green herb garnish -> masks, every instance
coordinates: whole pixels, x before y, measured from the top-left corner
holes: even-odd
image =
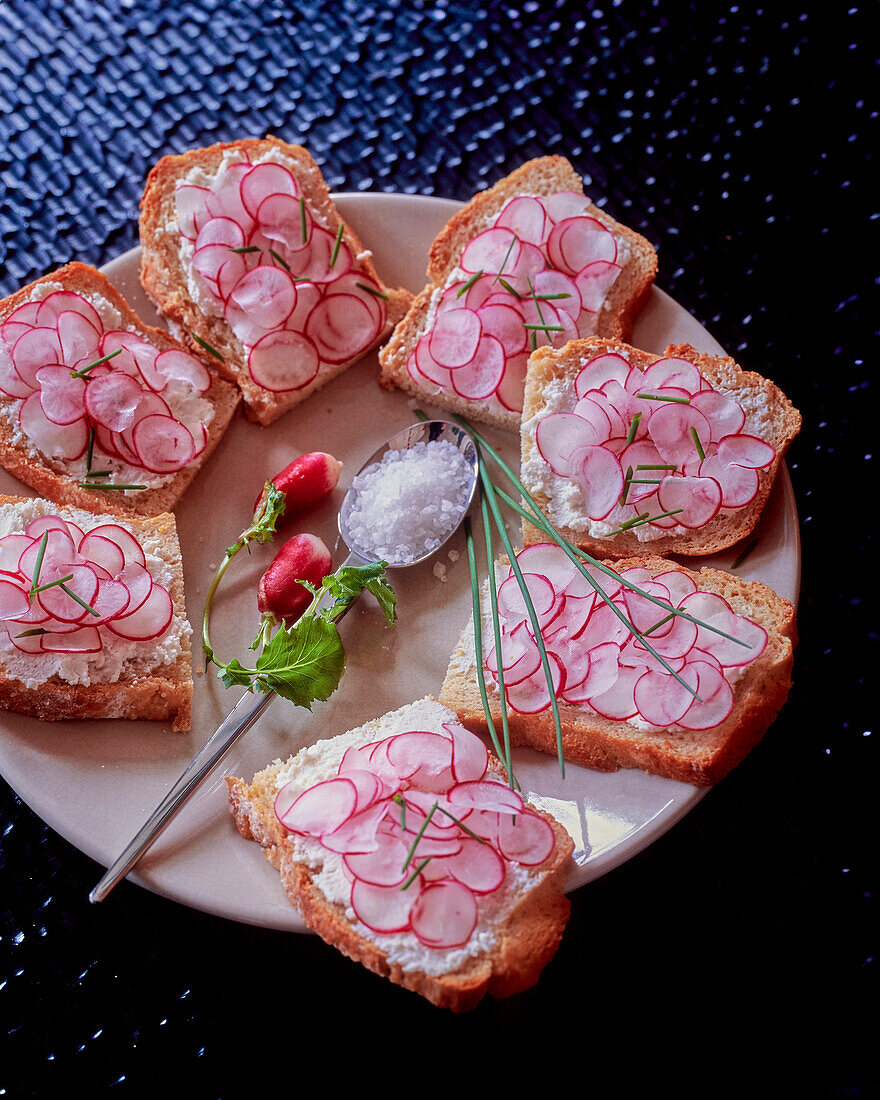
[[[193,339],[207,351],[221,361],[224,361],[223,356],[205,340],[195,333],[191,333]]]
[[[100,613],[93,608],[84,600],[73,591],[63,582],[59,582],[59,586],[67,595],[91,614],[96,617],[100,617]]]
[[[39,583],[39,577],[48,541],[48,530],[43,532],[38,549],[37,558],[32,576],[29,594],[29,600],[31,600]]]
[[[71,371],[70,376],[74,378],[87,378],[89,372],[98,366],[103,364],[120,354],[124,349],[118,348],[83,368],[77,371]]]
[[[492,285],[496,282],[498,282],[505,267],[513,247],[518,240],[517,234],[512,232],[512,238],[499,271],[496,275]]]
[[[249,246],[234,247],[229,246],[229,251],[238,254],[247,254],[261,251],[260,247],[253,245]]]
[[[699,457],[701,461],[706,458],[696,427],[691,427],[690,431]]]
[[[337,231],[337,232],[330,262],[330,268],[333,268],[337,259],[344,231],[344,225],[341,221]]]
[[[462,296],[476,281],[483,273],[482,269],[469,278],[458,290],[456,294],[456,299]]]
[[[357,282],[355,285],[374,296],[388,301],[389,297],[387,294],[375,288],[361,282]]]
[[[289,273],[291,269],[290,266],[276,250],[269,248],[268,250],[271,256]]]
[[[645,400],[660,401],[680,403],[690,403],[690,397],[682,397],[654,394],[639,392],[634,396]]]
[[[300,197],[300,213],[301,225],[302,243],[306,244],[308,239],[307,230],[306,210],[304,197]]]
[[[626,440],[626,446],[629,446],[634,440],[637,433],[642,414],[641,412],[634,413],[634,415],[630,425]]]
[[[753,551],[759,542],[759,538],[755,538],[745,546],[731,565],[731,569],[735,569],[739,567]]]

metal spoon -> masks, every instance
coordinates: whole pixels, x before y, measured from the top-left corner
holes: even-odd
[[[119,881],[126,876],[179,810],[241,736],[251,728],[274,697],[274,693],[256,693],[246,692],[213,734],[89,895],[91,903],[101,902]],[[478,480],[478,459],[475,444],[467,432],[453,423],[445,421],[424,421],[399,432],[375,452],[363,465],[360,472],[380,461],[386,452],[406,450],[419,443],[449,440],[466,456],[471,468],[470,488],[460,513],[441,544],[445,544],[459,527],[471,504]],[[342,566],[381,560],[372,547],[358,543],[349,522],[357,491],[349,487],[340,509],[338,522],[340,534],[350,552]],[[441,549],[436,545],[411,561],[388,561],[389,568],[403,568],[421,563]]]

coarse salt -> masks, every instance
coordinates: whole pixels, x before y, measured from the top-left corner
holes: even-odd
[[[347,527],[355,546],[369,550],[390,564],[401,565],[418,560],[439,547],[458,525],[469,498],[472,470],[469,460],[448,439],[428,442],[420,442],[408,449],[387,451],[380,462],[372,464],[356,476],[352,483],[354,498],[348,517]]]

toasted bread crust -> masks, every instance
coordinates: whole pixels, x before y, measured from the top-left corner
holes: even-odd
[[[410,353],[426,330],[432,296],[437,289],[443,287],[454,270],[467,243],[499,213],[507,201],[519,194],[549,195],[568,190],[582,192],[584,183],[566,158],[559,156],[548,156],[528,161],[496,184],[475,196],[449,220],[430,248],[427,272],[428,284],[417,297],[409,312],[380,353],[380,384],[387,389],[399,388],[415,396],[429,399],[439,406],[507,430],[518,431],[521,419],[519,413],[488,410],[479,403],[445,393],[428,393],[413,382],[406,367]],[[629,244],[630,257],[611,289],[599,317],[598,328],[599,335],[629,340],[634,322],[653,283],[657,269],[657,257],[653,246],[643,237],[615,220],[591,203],[587,211]]]
[[[653,576],[674,568],[688,574],[700,588],[721,595],[736,613],[749,617],[768,631],[768,645],[734,685],[734,710],[722,724],[709,731],[666,730],[644,732],[628,722],[606,719],[560,701],[559,706],[565,759],[603,772],[635,767],[660,776],[700,786],[714,785],[732,770],[759,742],[787,698],[791,684],[796,629],[793,606],[761,582],[747,582],[718,570],[706,568],[694,571],[659,557],[638,558],[606,563],[619,572],[636,567],[647,568]],[[473,626],[470,622],[458,640],[439,698],[457,713],[462,724],[482,732],[488,729],[473,661]],[[526,716],[508,708],[508,720],[512,744],[523,745],[554,755],[558,754],[555,727],[551,711]],[[488,690],[493,722],[502,721],[498,691]]]
[[[266,426],[352,365],[355,360],[336,365],[318,380],[296,391],[274,393],[256,384],[248,371],[246,350],[222,318],[205,316],[187,292],[187,280],[175,238],[163,228],[176,223],[175,187],[195,167],[210,173],[216,171],[228,151],[236,151],[256,158],[275,149],[292,162],[306,202],[336,232],[340,217],[316,162],[304,147],[288,144],[270,136],[264,139],[242,139],[164,157],[150,170],[140,205],[141,284],[162,315],[187,348],[240,389],[247,418]],[[387,325],[377,344],[407,311],[413,296],[403,288],[393,289],[384,284],[364,246],[347,224],[342,237],[356,259],[354,268],[375,280],[387,295]],[[199,336],[223,356],[220,361],[193,338]]]
[[[280,873],[285,890],[307,925],[326,942],[375,973],[430,1000],[435,1005],[458,1013],[472,1009],[487,993],[503,998],[532,986],[559,946],[571,906],[562,889],[571,866],[572,839],[555,819],[532,806],[532,810],[549,820],[557,843],[545,863],[529,870],[532,883],[506,914],[497,930],[495,950],[475,956],[454,972],[437,975],[406,969],[390,959],[379,943],[361,936],[342,906],[327,900],[314,881],[316,870],[296,860],[290,836],[274,814],[275,778],[283,764],[277,762],[254,777],[251,785],[236,777],[227,777],[230,808],[241,836],[262,844],[266,858]],[[493,760],[490,773],[503,779],[502,765]]]
[[[744,371],[732,358],[701,353],[689,345],[668,345],[663,356],[647,353],[618,340],[591,338],[572,342],[560,349],[541,348],[530,357],[526,383],[521,444],[521,470],[526,471],[528,462],[535,456],[534,421],[548,409],[545,395],[548,384],[561,380],[573,384],[585,360],[606,352],[622,352],[631,364],[644,372],[653,362],[665,357],[678,357],[693,363],[708,382],[742,402],[761,402],[766,408],[764,439],[777,450],[772,464],[758,472],[759,484],[757,495],[751,503],[726,515],[721,514],[701,528],[640,543],[634,530],[603,538],[553,522],[560,536],[587,551],[612,560],[637,554],[699,556],[715,553],[743,540],[754,531],[769,497],[788,448],[801,429],[801,415],[777,386],[757,373]],[[552,520],[548,492],[533,483],[524,471],[523,483],[543,513]],[[545,541],[548,536],[524,519],[521,532],[524,545]]]
[[[20,680],[8,676],[0,656],[0,708],[52,722],[82,719],[119,719],[172,721],[172,731],[185,732],[191,729],[193,686],[190,637],[185,634],[181,640],[181,652],[174,663],[161,666],[137,677],[130,676],[111,683],[70,684],[55,675],[36,687],[29,687]],[[174,515],[167,513],[153,517],[123,518],[141,540],[148,532],[158,538],[162,556],[174,574],[168,590],[177,616],[186,618],[183,568]],[[0,495],[0,506],[25,502],[28,498]]]
[[[31,453],[15,441],[10,423],[0,416],[0,463],[10,474],[54,503],[82,508],[93,512],[124,517],[149,517],[172,511],[189,485],[217,446],[238,408],[240,396],[236,388],[223,380],[211,370],[212,386],[204,398],[213,404],[216,413],[209,429],[206,447],[199,459],[174,475],[165,485],[128,495],[118,492],[83,488],[65,473],[60,463],[38,453]],[[20,305],[30,300],[34,287],[47,283],[58,283],[68,290],[102,298],[121,314],[124,320],[137,334],[162,350],[183,350],[181,345],[163,329],[149,325],[141,320],[118,291],[99,270],[78,262],[72,262],[20,289],[0,303],[0,323]],[[13,400],[0,393],[0,409],[11,406]]]

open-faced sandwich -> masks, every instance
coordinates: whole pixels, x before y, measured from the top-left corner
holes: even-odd
[[[713,785],[746,756],[766,731],[787,697],[791,683],[795,627],[793,607],[760,582],[748,582],[715,569],[693,571],[658,557],[627,559],[603,566],[584,565],[590,581],[556,543],[531,544],[516,555],[516,568],[505,560],[498,563],[496,577],[500,647],[496,647],[490,595],[484,591],[478,646],[473,622],[464,629],[451,659],[440,697],[469,727],[483,731],[488,726],[479,684],[482,677],[493,722],[500,727],[502,702],[507,711],[511,742],[556,755],[558,747],[550,684],[558,706],[564,758],[604,772],[628,766],[696,785]],[[532,609],[523,597],[517,571],[528,589]]]
[[[150,172],[141,202],[140,235],[142,250],[141,282],[173,333],[242,391],[245,415],[262,425],[269,424],[353,364],[381,342],[407,310],[412,294],[385,286],[370,256],[350,227],[342,221],[317,164],[303,147],[270,138],[233,141],[162,158]]]
[[[619,341],[593,338],[573,341],[561,349],[541,348],[529,360],[522,427],[521,478],[527,490],[562,537],[596,555],[620,558],[640,553],[706,555],[738,543],[754,530],[769,496],[785,454],[801,427],[801,416],[775,384],[753,372],[745,372],[729,357],[701,354],[689,345],[668,346],[664,355],[652,355]],[[545,541],[547,534],[526,521],[523,527],[524,544]]]
[[[37,499],[0,496],[0,707],[50,721],[98,718],[172,720],[174,731],[190,729],[193,686],[191,667],[191,628],[186,617],[181,559],[174,518],[170,513],[148,518],[111,518]]]
[[[629,340],[634,320],[652,285],[657,269],[656,252],[645,238],[611,218],[584,195],[582,181],[565,157],[549,156],[532,160],[472,199],[449,222],[430,247],[427,284],[380,354],[381,383],[388,388],[396,387],[466,417],[515,431],[519,430],[527,362],[530,352],[545,346],[559,347],[574,338],[595,334]]]
[[[152,517],[173,509],[224,433],[241,400],[235,387],[217,377],[165,331],[145,324],[100,271],[75,261],[34,282],[0,302],[0,463],[16,478],[52,500],[97,512]]]
[[[460,725],[452,712],[429,696],[338,736],[318,742],[285,761],[278,760],[248,781],[227,779],[231,808],[242,836],[260,842],[306,924],[330,944],[373,971],[453,1012],[471,1009],[487,993],[506,997],[533,984],[558,947],[570,911],[564,888],[574,842],[555,819],[525,802],[508,784],[504,771],[479,738]]]

